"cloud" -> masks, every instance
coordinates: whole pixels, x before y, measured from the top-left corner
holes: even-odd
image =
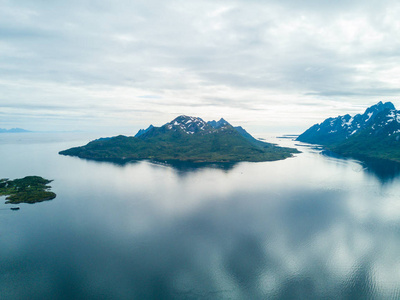
[[[32,105],[44,106],[66,104],[64,94],[54,91],[49,98],[46,92],[22,87],[15,89],[14,82],[25,82],[29,86],[57,85],[64,91],[70,89],[77,93],[70,97],[71,102],[80,102],[82,110],[86,110],[86,102],[94,103],[93,112],[105,105],[122,107],[136,104],[145,110],[155,112],[147,114],[147,121],[173,115],[177,110],[173,103],[187,102],[186,112],[192,111],[191,107],[203,106],[202,114],[213,116],[212,106],[227,110],[232,118],[247,120],[251,115],[243,116],[242,107],[261,109],[274,105],[294,107],[306,101],[321,105],[328,100],[347,106],[368,105],[384,98],[394,100],[398,91],[396,79],[400,74],[397,64],[400,51],[400,42],[394,38],[400,28],[398,17],[400,5],[392,1],[309,1],[305,4],[297,1],[186,1],[89,1],[53,2],[3,1],[0,17],[0,75],[8,95],[0,100],[0,106],[10,102],[23,108],[27,101]],[[161,103],[172,103],[171,108],[161,114],[147,95],[155,95]],[[210,97],[209,92],[223,90],[223,96]],[[263,122],[258,116],[253,115],[259,124]],[[122,90],[127,94],[118,99]],[[298,125],[305,126],[304,121],[299,121]],[[88,126],[94,125],[88,120]]]

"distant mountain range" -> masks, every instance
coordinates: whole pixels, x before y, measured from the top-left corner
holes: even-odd
[[[82,147],[77,147],[59,152],[60,154],[98,160],[127,160],[150,159],[162,161],[220,162],[257,161],[268,161],[284,159],[298,153],[297,149],[279,147],[273,144],[263,142],[254,138],[241,127],[234,127],[224,120],[206,122],[200,118],[182,115],[160,127],[150,126],[146,129],[141,129],[134,137],[120,136],[95,140]]]
[[[297,140],[303,142],[322,145],[326,148],[341,155],[359,158],[369,158],[386,159],[400,162],[400,113],[391,102],[384,103],[380,102],[370,107],[362,114],[358,114],[354,116],[346,115],[333,118],[329,118],[319,124],[315,124],[299,136]]]
[[[18,128],[6,129],[0,128],[0,133],[18,133],[31,132],[29,131],[24,129]]]

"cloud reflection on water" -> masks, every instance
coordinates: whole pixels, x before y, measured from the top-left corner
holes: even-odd
[[[54,186],[58,196],[52,203],[39,206],[23,206],[18,214],[2,215],[0,234],[1,275],[0,286],[8,298],[40,297],[66,299],[76,298],[153,299],[201,298],[220,299],[363,298],[385,298],[398,296],[400,241],[398,237],[400,218],[393,208],[399,193],[399,183],[394,179],[391,184],[383,185],[367,172],[356,170],[351,162],[330,160],[311,152],[305,152],[296,158],[283,161],[252,164],[241,163],[228,170],[205,168],[187,172],[146,162],[117,166],[110,164],[43,154],[42,160],[51,162]],[[26,168],[37,165],[26,158]]]

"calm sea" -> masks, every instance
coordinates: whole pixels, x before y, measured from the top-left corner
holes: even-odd
[[[144,161],[122,165],[91,161],[57,155],[58,151],[81,145],[98,136],[89,137],[78,134],[26,134],[0,134],[0,178],[19,178],[29,175],[38,175],[55,181],[50,184],[57,196],[54,200],[30,205],[21,203],[19,211],[11,211],[0,197],[0,299],[329,299],[381,299],[400,298],[400,168],[392,163],[372,162],[367,164],[326,155],[318,149],[304,145],[296,146],[304,152],[284,161],[217,166],[167,165]],[[281,145],[294,146],[296,142],[286,139],[274,139]]]

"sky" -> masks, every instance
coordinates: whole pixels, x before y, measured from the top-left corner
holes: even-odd
[[[328,0],[273,0],[269,1],[251,0],[174,0],[66,0],[0,0],[0,128],[20,127],[32,130],[68,130],[122,132],[134,132],[149,125],[160,126],[182,114],[200,117],[207,121],[223,117],[235,126],[240,125],[254,132],[279,131],[290,133],[300,133],[312,125],[332,116],[361,113],[369,106],[381,101],[391,101],[400,108],[400,2],[380,0]]]

